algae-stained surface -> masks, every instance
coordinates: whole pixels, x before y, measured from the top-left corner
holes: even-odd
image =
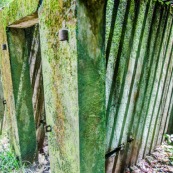
[[[0,51],[1,58],[0,61],[2,72],[2,76],[4,92],[4,98],[7,100],[6,109],[5,115],[6,113],[6,127],[10,133],[9,134],[11,138],[10,139],[16,152],[17,156],[21,157],[20,156],[21,152],[20,148],[18,132],[18,123],[16,117],[16,112],[15,108],[13,90],[11,70],[10,64],[9,51],[7,47],[7,50],[2,51],[2,48]],[[0,42],[1,45],[5,43],[6,45],[7,43],[6,27],[10,24],[20,19],[33,13],[37,10],[38,5],[38,1],[23,1],[17,0],[19,1],[14,1],[10,3],[4,8],[0,12],[0,19],[1,23],[0,30],[1,37]]]
[[[160,3],[150,0],[138,2],[138,1],[116,1],[109,0],[108,3],[107,8],[106,53],[107,66],[106,79],[106,109],[107,126],[106,147],[107,153],[122,144],[126,145],[125,146],[124,150],[116,153],[117,154],[107,160],[106,168],[107,172],[122,172],[127,165],[134,164],[145,155],[153,151],[154,147],[162,142],[162,136],[167,130],[169,119],[171,117],[172,103],[172,72],[173,64],[171,59],[172,55],[172,44],[171,40],[172,36],[172,18],[170,12],[169,6],[161,6]],[[128,143],[129,136],[134,139],[132,142]]]
[[[0,8],[1,8],[12,2],[14,0],[1,0],[0,3]]]
[[[105,71],[104,45],[104,24],[105,18],[104,13],[105,1],[78,1],[78,11],[77,15],[78,19],[77,38],[78,40],[77,44],[78,48],[78,79],[79,99],[80,139],[80,155],[81,161],[80,168],[81,172],[105,172],[104,164],[105,146],[104,148],[105,134]]]
[[[49,142],[51,165],[52,172],[96,172],[104,172],[104,135],[104,119],[104,83],[105,79],[103,49],[104,51],[104,39],[100,36],[105,32],[102,30],[104,21],[103,13],[104,7],[104,1],[100,1],[96,4],[91,1],[90,3],[83,3],[77,6],[76,1],[48,1],[44,0],[39,10],[39,16],[41,43],[41,48],[43,71],[45,105],[47,120],[47,125],[51,127],[52,131],[48,133],[49,138]],[[15,46],[15,51],[11,45],[10,57],[6,50],[6,60],[4,54],[2,57],[3,72],[5,80],[4,84],[5,94],[9,102],[9,116],[13,122],[12,127],[15,132],[14,139],[15,143],[14,145],[19,147],[15,150],[21,151],[22,143],[26,138],[25,134],[20,133],[25,130],[21,123],[26,120],[22,115],[22,113],[32,114],[30,91],[28,79],[28,67],[26,62],[26,58],[22,58],[16,56],[20,51],[21,57],[25,54],[25,42],[18,43],[20,50]],[[2,11],[2,18],[3,27],[1,31],[4,37],[2,43],[7,41],[6,34],[6,26],[14,27],[21,26],[19,21],[26,22],[26,16],[31,16],[38,8],[38,1],[14,1]],[[92,25],[91,30],[87,33],[82,30],[85,28],[79,28],[76,36],[77,26],[76,9],[81,8],[80,14],[83,9],[87,16],[85,26]],[[69,40],[60,43],[57,32],[64,27],[67,28],[69,33]],[[81,40],[77,44],[77,37],[81,39],[87,37],[91,38],[95,35],[92,40],[93,44],[87,44]],[[19,94],[24,102],[22,103],[23,107],[19,107],[19,115],[15,115],[15,109],[18,105]],[[24,40],[20,36],[21,32],[25,32],[25,30],[19,30],[13,32],[19,32],[16,40]],[[27,129],[33,128],[31,116]],[[7,88],[7,74],[10,80],[10,84]],[[96,83],[97,88],[90,86],[92,82]],[[10,58],[14,59],[11,61],[12,79],[10,68]],[[96,11],[90,9],[94,3]],[[14,41],[9,33],[9,41]],[[81,52],[77,54],[77,45]],[[102,16],[97,19],[97,12]],[[24,77],[24,73],[26,78],[23,78],[23,83],[20,77]],[[82,17],[78,22],[82,24]],[[76,57],[80,57],[79,64]],[[87,99],[85,105],[83,99]],[[79,129],[79,122],[80,124],[81,133]],[[99,10],[99,5],[103,6]],[[4,62],[8,60],[7,65]],[[94,20],[90,21],[93,16]],[[92,97],[89,99],[85,96]],[[82,48],[86,45],[86,49]],[[8,65],[8,69],[4,67]],[[78,65],[82,67],[78,69]],[[86,63],[82,60],[87,60]],[[26,89],[26,84],[29,87]],[[14,50],[16,53],[12,54]],[[21,65],[16,66],[17,63]],[[80,92],[78,94],[78,87]],[[88,16],[90,12],[91,16]],[[22,51],[22,45],[24,46]],[[79,79],[77,73],[79,73]],[[84,62],[85,66],[82,65]],[[27,92],[22,94],[22,92]]]
[[[18,127],[19,141],[21,152],[21,156],[22,160],[33,160],[35,156],[36,148],[36,135],[34,117],[34,112],[32,102],[32,97],[33,93],[31,84],[30,79],[30,67],[28,62],[29,60],[29,53],[31,50],[31,46],[29,43],[27,36],[27,32],[32,32],[27,30],[21,29],[12,29],[12,28],[8,30],[8,39],[10,54],[11,69],[12,77],[13,89],[15,102],[15,106],[17,122]],[[33,35],[29,34],[31,40],[32,40],[32,36]]]
[[[152,151],[156,144],[160,144],[162,140],[162,135],[166,132],[168,125],[171,126],[168,119],[172,119],[172,87],[173,73],[172,48],[171,37],[172,39],[172,18],[168,7],[162,6],[153,0],[138,1],[134,0],[108,0],[107,6],[106,33],[106,52],[104,52],[105,23],[105,0],[100,0],[96,1],[90,0],[86,1],[82,0],[75,1],[71,0],[50,1],[44,0],[39,9],[39,16],[35,13],[39,6],[39,1],[20,1],[15,0],[0,12],[0,18],[3,24],[0,28],[0,32],[3,36],[0,40],[1,43],[7,42],[6,37],[6,26],[10,25],[11,27],[22,26],[21,22],[29,24],[34,24],[27,21],[31,16],[34,17],[34,22],[39,22],[40,26],[41,46],[44,85],[45,105],[47,120],[47,125],[53,130],[48,133],[49,138],[50,154],[52,172],[92,172],[96,173],[104,172],[105,138],[106,133],[106,152],[109,152],[121,144],[125,143],[125,149],[108,160],[106,168],[108,172],[122,172],[125,166],[134,163],[148,153]],[[3,77],[4,94],[7,100],[7,113],[13,122],[13,126],[16,131],[16,138],[18,143],[22,142],[20,134],[21,127],[20,122],[15,119],[21,116],[15,116],[14,100],[18,100],[18,92],[20,81],[15,79],[12,88],[11,71],[14,78],[14,73],[21,73],[22,66],[15,67],[17,59],[15,60],[11,70],[8,51],[0,51]],[[69,41],[59,41],[58,33],[62,28],[68,30]],[[31,97],[25,98],[25,94],[21,97],[30,101],[22,103],[28,105],[28,115],[32,114],[31,102]],[[105,115],[105,80],[106,82],[106,118]],[[130,136],[134,139],[132,143],[126,143]],[[25,86],[29,85],[29,81],[25,80]],[[105,120],[107,124],[107,130],[105,133]],[[23,59],[23,63],[27,66],[26,59]],[[34,127],[32,122],[28,128]],[[28,90],[28,96],[32,92]],[[20,110],[27,110],[26,107]],[[25,76],[29,76],[26,71]]]
[[[104,83],[105,79],[103,50],[104,52],[104,42],[101,35],[104,33],[103,29],[104,17],[103,13],[104,7],[104,2],[100,1],[95,4],[96,11],[87,8],[87,4],[94,5],[89,3],[77,2],[77,7],[75,1],[65,1],[54,2],[44,1],[39,13],[43,63],[43,72],[47,122],[53,129],[51,133],[49,133],[49,141],[51,157],[51,166],[53,171],[72,172],[104,172],[104,157],[105,153],[104,148],[104,143],[105,135],[104,131],[105,127],[104,106]],[[58,38],[56,33],[64,26],[64,21],[69,33],[69,42],[59,42]],[[76,20],[78,23],[78,28],[76,28]],[[97,14],[101,14],[101,16],[97,18]],[[77,9],[77,20],[76,17],[76,7]],[[88,30],[84,30],[90,26]],[[101,3],[101,9],[99,6]]]
[[[52,128],[52,132],[48,133],[51,168],[51,172],[70,172],[75,173],[80,172],[79,167],[80,162],[79,157],[79,129],[78,106],[78,97],[77,74],[77,58],[76,35],[76,20],[75,13],[76,3],[73,1],[49,1],[45,0],[42,5],[39,11],[40,27],[41,45],[43,65],[43,78],[44,84],[45,104],[47,123],[48,126],[49,124]],[[60,42],[58,36],[57,32],[65,26],[68,30],[69,34],[69,41]]]

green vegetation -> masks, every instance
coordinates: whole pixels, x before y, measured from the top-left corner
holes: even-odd
[[[2,7],[9,3],[13,1],[14,0],[1,0],[0,3],[0,7]]]
[[[20,166],[18,159],[16,157],[14,150],[11,148],[8,137],[6,136],[9,136],[5,133],[3,133],[0,137],[0,173],[9,173],[16,172],[16,170],[19,170]]]
[[[0,167],[0,172],[7,173],[15,171],[13,170],[18,170],[19,168],[19,164],[16,158],[13,150],[11,149],[8,151],[6,151],[0,152],[0,164],[1,162]]]
[[[169,145],[173,145],[173,135],[165,134],[164,136],[165,140],[168,144]]]

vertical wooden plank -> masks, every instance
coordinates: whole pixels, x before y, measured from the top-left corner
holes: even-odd
[[[172,105],[173,101],[173,87],[172,90],[170,102],[168,113],[168,115],[165,126],[164,133],[165,135],[165,133],[172,134],[173,132],[172,126],[173,124],[173,103]],[[163,137],[162,141],[164,139]]]
[[[127,5],[127,1],[123,0],[119,4],[117,0],[118,6],[115,2],[117,1],[114,1],[114,7],[112,13],[112,19],[117,19],[113,21],[115,26],[114,31],[111,36],[112,38],[112,43],[113,44],[109,45],[109,39],[106,51],[106,55],[108,60],[107,64],[106,79],[106,119],[107,123],[106,136],[106,151],[112,150],[116,145],[115,143],[114,146],[111,145],[114,131],[116,120],[115,113],[117,108],[120,90],[122,79],[120,79],[120,75],[118,78],[118,67],[120,70],[119,64],[121,55],[121,51],[123,46],[124,40],[124,35],[126,28],[126,22],[129,11],[129,10],[130,9],[126,10]],[[112,1],[113,0],[109,0],[108,2],[108,6],[107,11],[110,11],[109,7]],[[118,12],[114,11],[118,9]],[[107,25],[107,28],[109,28],[109,25]],[[130,4],[129,1],[128,4]],[[110,52],[107,51],[109,50]],[[121,63],[122,65],[122,60]]]
[[[157,116],[157,121],[155,125],[156,126],[155,128],[153,144],[153,148],[158,144],[160,143],[157,143],[158,139],[162,137],[159,134],[159,130],[161,130],[162,126],[161,127],[161,123],[164,123],[164,121],[166,114],[163,114],[165,109],[166,109],[166,100],[169,99],[170,96],[168,92],[172,76],[170,75],[172,75],[173,67],[173,62],[171,56],[172,58],[172,50],[170,56],[170,57],[167,68],[165,70],[164,68],[163,74],[165,74],[164,84],[163,86],[161,98],[159,105],[158,115]]]
[[[157,101],[156,96],[157,98],[157,91],[159,83],[159,79],[162,69],[163,64],[165,63],[165,59],[161,58],[164,53],[164,58],[165,56],[168,62],[168,58],[169,54],[166,53],[164,47],[162,46],[160,47],[161,51],[158,59],[158,62],[157,69],[155,73],[156,73],[156,75],[154,83],[151,94],[151,98],[149,103],[149,107],[147,113],[150,118],[151,116],[150,120],[148,132],[146,145],[145,150],[145,154],[148,154],[152,139],[152,136],[151,136],[154,126],[155,120],[156,122],[156,117],[153,111],[154,111],[155,107],[155,105]],[[163,39],[162,45],[166,45],[167,41],[169,44],[169,37],[171,36],[164,36],[164,41]],[[168,52],[170,48],[171,47],[168,47]],[[164,18],[166,19],[165,22],[167,22],[166,20],[168,19]],[[170,46],[170,44],[167,45]]]
[[[160,48],[161,50],[160,46],[157,46],[153,52],[152,54],[154,55],[155,59],[153,64],[151,68],[152,71],[150,75],[151,81],[151,85],[149,86],[152,86],[147,89],[149,89],[148,94],[149,94],[149,98],[147,102],[145,103],[147,104],[146,109],[146,117],[144,122],[145,124],[143,131],[143,133],[141,143],[141,148],[139,152],[139,158],[142,158],[144,154],[146,144],[148,133],[150,129],[151,114],[148,114],[150,104],[154,104],[151,101],[153,98],[154,97],[152,91],[153,93],[154,82],[155,84],[155,78],[157,70],[157,68],[159,60],[159,54],[156,54],[155,56],[155,51],[159,53]],[[167,49],[169,44],[171,33],[171,27],[170,29],[167,43],[166,48]],[[162,23],[162,21],[160,18],[159,22]],[[157,32],[161,34],[163,32],[159,32],[159,31]],[[156,45],[158,45],[156,40]],[[166,50],[165,53],[166,55]],[[156,36],[157,38],[157,35]]]
[[[144,85],[141,85],[144,79],[143,79],[145,75],[144,75],[146,72],[147,62],[149,61],[148,59],[149,57],[145,55],[147,55],[148,47],[150,42],[151,36],[151,32],[150,32],[152,27],[153,21],[155,17],[155,13],[156,9],[154,8],[154,4],[151,3],[151,1],[148,1],[147,4],[146,9],[147,7],[147,14],[148,14],[145,19],[146,20],[144,26],[144,32],[142,38],[141,47],[139,50],[137,59],[138,58],[139,59],[137,65],[137,67],[134,82],[132,91],[131,102],[127,111],[127,116],[132,116],[131,120],[130,120],[129,124],[131,124],[128,131],[129,135],[132,135],[135,140],[134,140],[133,144],[128,146],[126,153],[124,156],[124,160],[126,157],[126,164],[129,164],[130,160],[133,164],[134,162],[133,157],[133,153],[135,156],[135,152],[133,151],[135,147],[135,142],[139,142],[137,138],[136,137],[137,129],[136,129],[138,126],[139,117],[138,113],[140,109],[142,98]]]
[[[165,129],[163,128],[165,128],[166,120],[168,116],[168,112],[169,110],[170,104],[173,104],[169,101],[171,100],[173,85],[173,69],[172,67],[171,76],[167,78],[170,78],[169,84],[168,87],[169,85],[167,96],[166,94],[166,98],[164,106],[163,111],[162,113],[163,117],[160,123],[159,134],[158,133],[157,145],[160,145],[162,141]]]
[[[44,143],[45,131],[44,126],[46,125],[43,123],[41,123],[41,119],[42,120],[46,122],[45,112],[44,105],[44,91],[43,84],[42,67],[41,60],[42,62],[40,44],[40,40],[39,25],[37,24],[27,29],[26,28],[27,33],[27,37],[29,44],[29,45],[31,48],[28,59],[30,70],[30,80],[33,92],[32,99],[33,108],[34,112],[34,117],[35,121],[36,131],[37,145],[38,151],[42,150],[43,144]]]

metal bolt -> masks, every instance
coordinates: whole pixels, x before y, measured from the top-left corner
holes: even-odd
[[[7,104],[6,100],[3,100],[3,103],[4,105]]]
[[[68,30],[66,29],[61,29],[59,32],[59,40],[62,41],[68,41]]]
[[[130,135],[127,140],[127,142],[131,143],[134,139],[135,138],[131,135]]]
[[[7,45],[6,44],[2,44],[2,50],[7,50]]]
[[[46,132],[51,132],[52,131],[52,127],[49,125],[47,126],[46,127]]]

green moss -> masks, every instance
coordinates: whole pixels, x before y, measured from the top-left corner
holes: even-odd
[[[79,157],[79,122],[78,117],[77,72],[77,60],[76,37],[76,29],[75,6],[75,2],[69,0],[67,1],[44,1],[42,6],[39,11],[40,25],[41,40],[43,60],[43,75],[44,81],[45,101],[46,109],[47,123],[52,126],[53,130],[49,135],[49,146],[51,165],[51,171],[56,172],[70,172],[75,173],[79,172],[79,166],[80,162]],[[60,42],[58,39],[57,33],[63,26],[64,21],[66,24],[66,28],[68,28],[69,34],[69,42]]]
[[[19,143],[18,124],[16,117],[15,110],[15,103],[14,99],[12,82],[11,75],[11,68],[9,59],[9,54],[8,50],[0,53],[1,55],[1,63],[0,61],[2,72],[2,76],[4,92],[4,97],[7,101],[6,113],[8,128],[10,132],[10,139],[14,148],[15,148],[16,153],[20,158],[21,154],[21,149],[20,147],[21,143]],[[1,35],[0,44],[7,43],[6,28],[8,25],[13,23],[24,17],[29,15],[33,13],[37,10],[39,0],[38,1],[34,1],[28,0],[30,1],[17,0],[13,0],[10,4],[0,11],[0,22],[1,20],[0,35]],[[25,136],[25,139],[29,137]],[[20,69],[16,68],[18,72],[18,70]],[[16,90],[15,93],[16,95]]]
[[[105,90],[105,86],[103,85],[105,81],[105,70],[104,47],[104,38],[101,36],[104,32],[104,1],[99,1],[95,2],[95,4],[91,1],[86,2],[82,1],[79,1],[77,14],[78,18],[77,34],[78,58],[78,76],[79,110],[80,134],[80,172],[105,172],[104,165],[104,160],[105,150],[104,146],[105,136],[105,96],[104,94]],[[90,5],[95,5],[90,9],[89,7]],[[99,9],[97,8],[99,3],[100,5]]]

